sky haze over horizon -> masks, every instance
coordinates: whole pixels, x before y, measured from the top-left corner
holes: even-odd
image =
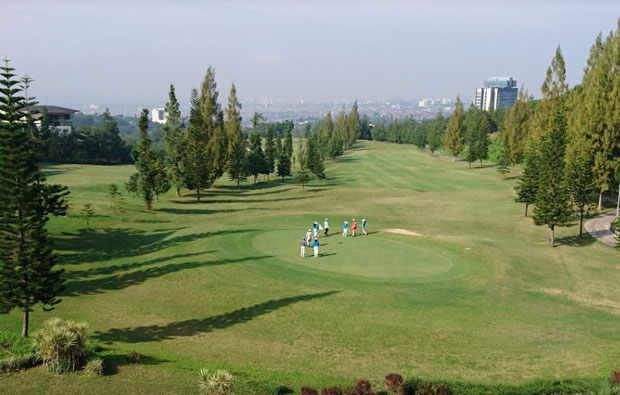
[[[571,87],[580,81],[589,50],[599,32],[614,30],[620,13],[620,2],[606,1],[525,1],[465,1],[311,2],[183,1],[179,2],[153,1],[27,1],[1,1],[4,15],[0,29],[2,54],[7,56],[20,75],[27,74],[35,80],[31,91],[41,103],[72,105],[95,103],[105,106],[116,101],[166,102],[169,84],[174,83],[180,101],[186,104],[192,87],[199,87],[209,64],[215,67],[221,103],[225,104],[231,82],[235,83],[241,101],[263,97],[295,100],[300,98],[326,100],[404,99],[434,97],[471,99],[485,78],[493,76],[511,76],[536,96],[557,45],[561,45],[566,60],[568,81]]]

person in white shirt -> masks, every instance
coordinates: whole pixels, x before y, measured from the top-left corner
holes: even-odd
[[[324,231],[324,235],[327,236],[328,234],[329,227],[328,220],[329,219],[325,218],[324,225],[323,224]]]
[[[310,229],[308,229],[308,232],[306,234],[306,245],[309,246],[310,246],[312,238],[312,230]]]

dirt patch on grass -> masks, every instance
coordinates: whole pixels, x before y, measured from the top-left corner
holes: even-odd
[[[417,232],[404,229],[396,228],[390,228],[388,229],[384,229],[383,231],[387,233],[391,233],[398,234],[413,236],[421,236],[423,235]]]

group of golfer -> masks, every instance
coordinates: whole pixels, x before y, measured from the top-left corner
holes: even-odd
[[[319,257],[319,231],[323,231],[324,236],[328,236],[329,230],[329,225],[328,218],[325,219],[322,227],[318,222],[315,221],[312,226],[301,240],[300,244],[301,248],[300,256],[305,259],[306,255],[306,249],[312,245],[315,259]],[[356,236],[358,222],[354,218],[351,225],[352,237]],[[348,221],[344,221],[342,226],[343,230],[342,236],[346,238],[348,234],[349,225]],[[361,229],[362,235],[367,235],[366,228],[366,219],[362,219],[361,224]]]

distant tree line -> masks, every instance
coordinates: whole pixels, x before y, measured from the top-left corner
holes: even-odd
[[[54,163],[106,164],[111,165],[116,164],[131,163],[130,149],[126,143],[121,137],[119,127],[115,118],[111,116],[107,108],[101,118],[101,123],[89,125],[83,125],[78,129],[74,128],[69,132],[54,127],[49,124],[45,115],[41,119],[41,128],[33,128],[36,135],[42,161]]]

